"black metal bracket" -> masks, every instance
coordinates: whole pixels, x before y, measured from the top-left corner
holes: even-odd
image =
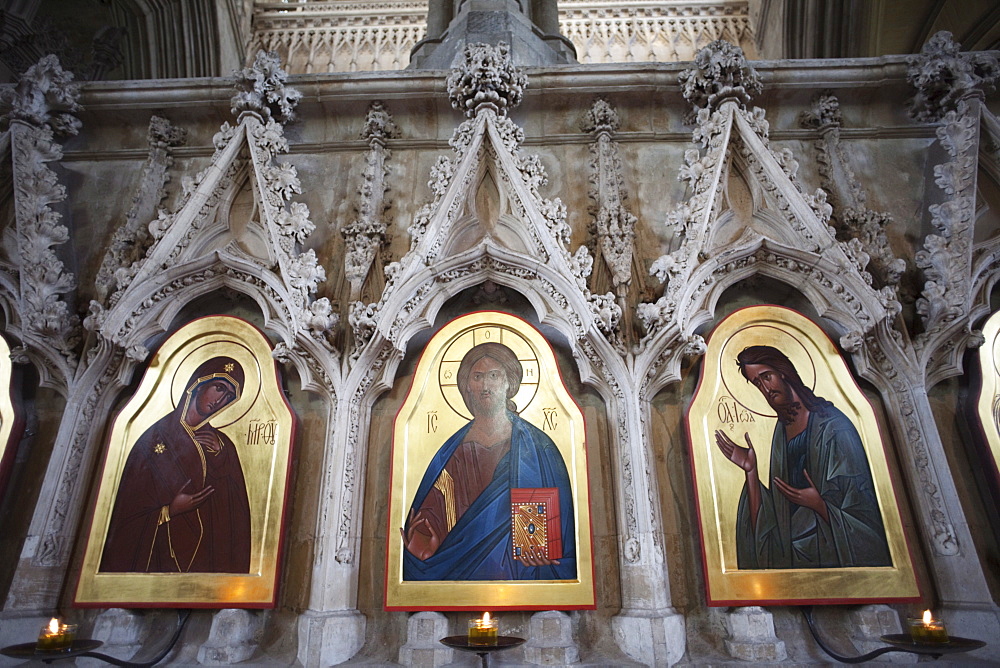
[[[90,657],[101,660],[110,664],[131,668],[150,668],[164,659],[175,646],[191,614],[191,609],[178,610],[178,618],[175,630],[170,640],[164,648],[152,659],[147,662],[136,663],[136,662],[125,661],[97,652],[90,651],[82,653],[76,656]]]
[[[800,606],[814,640],[825,653],[837,661],[843,663],[854,664],[869,661],[878,656],[891,652],[900,652],[927,655],[936,659],[943,655],[924,651],[915,651],[905,648],[888,646],[879,648],[863,655],[852,657],[840,655],[828,647],[821,638],[816,627],[812,612],[812,606]]]

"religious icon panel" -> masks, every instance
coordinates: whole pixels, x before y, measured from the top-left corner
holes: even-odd
[[[412,385],[394,424],[385,606],[394,610],[427,610],[576,609],[594,607],[593,568],[583,415],[563,384],[554,353],[541,333],[521,318],[498,312],[477,312],[451,321],[432,338],[420,357]]]
[[[889,602],[917,600],[919,594],[875,414],[834,345],[816,324],[796,312],[775,305],[744,308],[722,321],[710,336],[700,381],[687,416],[698,505],[709,605]]]
[[[276,583],[295,419],[285,399],[267,338],[251,324],[234,317],[214,316],[196,320],[171,335],[152,359],[138,389],[112,423],[107,453],[75,601],[79,606],[154,607],[274,607]]]
[[[1000,314],[992,314],[983,328],[984,343],[979,349],[981,384],[976,410],[979,424],[985,445],[986,473],[995,494],[1000,494]]]
[[[23,419],[19,404],[14,401],[15,388],[11,351],[5,339],[0,336],[0,499],[3,499],[6,483],[10,478],[18,445],[23,434]]]

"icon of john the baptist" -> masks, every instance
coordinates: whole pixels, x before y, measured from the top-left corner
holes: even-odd
[[[126,460],[113,508],[99,570],[105,572],[248,573],[250,559],[250,511],[244,475],[235,446],[228,436],[207,423],[213,415],[239,398],[244,380],[244,371],[240,363],[230,357],[218,356],[204,362],[193,372],[177,408],[153,424],[137,439]]]
[[[403,544],[403,580],[560,580],[576,578],[576,553],[572,494],[566,466],[557,447],[545,433],[516,414],[513,398],[521,385],[523,369],[514,352],[503,344],[491,342],[474,346],[464,355],[457,373],[457,386],[473,419],[444,442],[430,462],[417,489],[405,526],[401,528]],[[562,554],[557,560],[535,555],[512,556],[511,489],[557,489],[560,517]]]
[[[759,390],[778,417],[771,442],[769,486],[764,486],[758,477],[756,452],[748,434],[744,436],[747,447],[742,447],[721,430],[715,431],[716,443],[725,457],[745,471],[746,482],[739,501],[736,530],[737,560],[739,569],[850,567],[892,565],[869,464],[858,431],[850,419],[831,402],[814,394],[802,381],[791,360],[773,346],[752,345],[737,354],[737,363],[744,377]]]

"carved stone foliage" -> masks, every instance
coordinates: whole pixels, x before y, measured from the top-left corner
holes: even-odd
[[[153,115],[150,120],[147,136],[149,149],[137,189],[124,222],[115,232],[97,275],[96,284],[97,292],[103,306],[107,306],[106,298],[118,288],[114,272],[131,265],[145,255],[152,240],[148,227],[149,220],[153,217],[156,207],[166,195],[166,185],[170,180],[169,170],[173,163],[172,148],[185,142],[186,131],[172,125],[169,120]]]
[[[62,215],[51,207],[66,199],[66,190],[47,163],[62,159],[62,149],[55,139],[56,134],[76,134],[81,124],[73,114],[79,111],[79,87],[71,83],[72,75],[64,71],[55,56],[46,56],[24,73],[15,88],[4,90],[2,102],[10,109],[4,117],[10,123],[15,219],[13,246],[5,248],[19,287],[19,293],[13,296],[16,318],[10,327],[35,354],[45,381],[65,390],[71,381],[77,358],[76,347],[79,340],[79,320],[62,298],[76,287],[74,276],[66,271],[54,248],[68,241],[68,229],[61,223]]]
[[[387,225],[383,217],[390,204],[387,198],[390,151],[386,146],[386,139],[399,136],[399,131],[382,101],[375,101],[369,108],[361,136],[369,141],[369,149],[365,157],[365,166],[362,184],[359,189],[360,201],[356,208],[357,218],[340,231],[346,241],[345,274],[350,286],[350,298],[353,303],[360,298],[362,287],[370,271],[372,264],[387,241],[386,236]]]
[[[501,117],[520,103],[524,89],[527,85],[527,77],[520,69],[515,67],[510,57],[509,46],[503,42],[495,46],[487,44],[471,44],[465,49],[463,62],[447,78],[448,93],[454,108],[464,113],[471,119],[482,105],[490,105]]]
[[[76,135],[82,122],[73,115],[82,109],[78,102],[80,92],[78,84],[72,84],[73,74],[64,70],[56,56],[48,55],[26,70],[13,89],[7,88],[0,91],[0,104],[10,108],[0,121],[22,121],[34,127],[46,127],[57,135]]]
[[[739,47],[724,40],[716,40],[707,45],[696,54],[692,67],[681,73],[678,78],[685,99],[696,108],[716,109],[726,98],[735,98],[742,107],[750,105],[752,98],[761,91],[761,81],[758,73],[747,62],[743,52]]]
[[[936,132],[939,143],[948,155],[948,161],[934,167],[935,183],[943,192],[943,201],[929,207],[934,233],[928,235],[915,259],[926,280],[916,306],[924,327],[913,343],[925,362],[925,371],[929,384],[961,372],[961,351],[966,347],[980,345],[982,334],[972,329],[975,314],[985,306],[974,302],[977,298],[977,275],[982,271],[974,267],[974,241],[981,124],[989,127],[990,115],[982,109],[982,89],[992,88],[1000,77],[1000,60],[993,53],[963,53],[947,32],[942,31],[932,37],[919,55],[910,60],[908,78],[918,89],[911,105],[911,114],[919,120],[939,123]]]
[[[821,137],[814,143],[818,154],[819,169],[824,189],[831,194],[838,239],[850,243],[855,239],[858,251],[866,254],[869,259],[866,269],[877,280],[879,288],[889,286],[894,294],[897,290],[900,278],[905,269],[905,260],[896,257],[888,243],[885,230],[893,222],[890,214],[872,210],[866,206],[867,193],[851,169],[840,140],[842,120],[838,98],[825,92],[815,99],[812,108],[802,114],[801,123],[804,127],[818,129]]]
[[[922,122],[938,122],[948,112],[956,109],[959,101],[964,97],[994,86],[1000,77],[1000,61],[994,52],[960,52],[960,45],[954,41],[950,32],[940,31],[931,37],[925,44],[920,53],[909,60],[908,80],[918,91],[910,103],[912,117]]]
[[[239,92],[232,97],[232,112],[237,115],[246,111],[257,113],[265,120],[273,116],[282,123],[286,123],[294,119],[294,109],[302,95],[299,91],[285,85],[288,75],[282,67],[277,53],[258,51],[253,65],[236,73],[235,86]]]
[[[917,347],[921,348],[931,343],[956,320],[967,319],[971,305],[971,257],[972,235],[975,218],[975,196],[979,125],[979,117],[970,113],[966,101],[960,101],[957,110],[946,112],[937,131],[938,140],[952,160],[934,167],[935,183],[947,194],[946,202],[930,206],[931,222],[937,233],[928,235],[925,239],[923,249],[916,254],[915,262],[924,272],[926,280],[921,296],[917,301],[917,310],[925,325],[925,330],[916,340]]]

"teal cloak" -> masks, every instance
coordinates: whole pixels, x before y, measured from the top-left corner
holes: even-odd
[[[760,485],[761,501],[755,530],[751,527],[749,502],[746,485],[742,491],[737,516],[737,562],[740,569],[819,568],[835,567],[892,566],[891,559],[868,461],[858,431],[850,420],[831,403],[810,412],[806,430],[787,442],[784,425],[779,422],[775,427],[771,449],[769,486]],[[773,486],[775,476],[796,488],[808,487],[808,483],[801,469],[806,469],[827,506],[829,523],[812,510],[791,502]]]

